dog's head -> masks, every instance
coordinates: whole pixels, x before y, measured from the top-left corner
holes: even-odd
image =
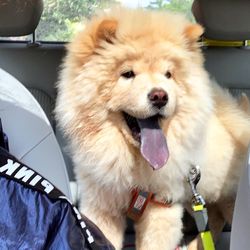
[[[184,128],[182,115],[191,117],[201,109],[196,106],[201,106],[209,94],[209,90],[205,87],[207,79],[203,69],[203,59],[197,42],[203,31],[201,26],[191,23],[181,16],[169,13],[140,10],[114,9],[110,13],[95,17],[87,25],[84,31],[78,34],[70,45],[64,71],[62,75],[64,86],[59,89],[59,97],[63,103],[67,103],[76,111],[75,115],[67,116],[73,118],[70,125],[77,130],[80,126],[81,132],[85,131],[85,137],[90,133],[96,133],[107,123],[115,125],[130,144],[137,146],[141,145],[141,152],[154,168],[158,168],[165,164],[169,154],[166,142],[163,135],[167,133],[170,126],[180,130],[179,137]],[[177,126],[172,121],[180,119]],[[71,94],[64,95],[64,91]],[[204,110],[208,107],[204,104]]]

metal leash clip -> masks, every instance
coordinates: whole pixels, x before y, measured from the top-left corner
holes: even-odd
[[[191,167],[188,178],[188,181],[191,187],[192,195],[193,193],[192,201],[193,205],[205,205],[205,202],[203,198],[198,192],[196,187],[200,179],[201,175],[200,171],[200,167],[197,165]]]

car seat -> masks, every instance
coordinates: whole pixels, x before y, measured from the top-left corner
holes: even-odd
[[[65,49],[64,44],[60,42],[56,43],[41,42],[35,40],[35,32],[40,20],[43,10],[43,1],[41,0],[32,1],[28,0],[17,0],[7,1],[0,5],[0,67],[12,75],[17,79],[29,90],[39,103],[45,112],[51,124],[63,154],[70,180],[70,181],[74,181],[73,165],[70,156],[66,147],[66,141],[62,134],[56,125],[53,112],[55,106],[56,92],[55,84],[57,80],[59,70],[62,59],[65,54]],[[18,37],[28,35],[27,40],[23,41]]]
[[[250,33],[250,2],[245,0],[219,0],[195,0],[193,4],[193,13],[197,22],[205,28],[205,32],[202,41],[204,46],[203,50],[205,58],[205,66],[210,75],[221,85],[232,93],[236,98],[244,92],[250,98],[250,73],[249,69],[250,61],[250,49],[249,45]],[[225,230],[218,245],[218,249],[226,250],[250,249],[250,241],[249,237],[250,229],[250,218],[249,214],[250,208],[250,190],[249,161],[243,172],[238,191],[237,196],[233,219],[231,237],[231,242],[229,248],[229,230]]]
[[[230,245],[230,250],[246,249],[250,249],[250,241],[249,237],[250,231],[250,214],[249,216],[250,210],[250,149],[248,153],[248,158],[246,162],[246,165],[243,171],[238,190],[237,195],[234,211],[233,221],[232,226],[231,240]]]
[[[36,100],[24,86],[8,73],[0,69],[0,116],[2,123],[3,130],[7,135],[9,143],[9,151],[17,158],[41,174],[49,180],[66,195],[71,199],[71,194],[69,186],[69,181],[63,157],[49,121],[41,107]]]
[[[73,169],[71,161],[64,146],[66,144],[64,139],[60,132],[56,128],[53,113],[56,95],[55,85],[58,70],[62,57],[64,54],[64,46],[54,44],[48,45],[35,41],[35,30],[40,20],[43,10],[43,0],[32,1],[26,0],[21,1],[17,0],[12,1],[4,1],[0,6],[0,68],[8,72],[17,79],[29,90],[39,103],[45,112],[57,138],[62,151],[68,174],[70,175],[70,179],[73,180]],[[27,41],[21,41],[18,37],[28,35]],[[13,37],[15,37],[13,42]]]

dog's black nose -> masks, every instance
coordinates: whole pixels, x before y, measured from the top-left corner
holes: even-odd
[[[166,92],[162,89],[160,89],[154,88],[148,95],[148,99],[150,100],[151,104],[159,109],[163,107],[167,104],[168,100],[168,96]]]

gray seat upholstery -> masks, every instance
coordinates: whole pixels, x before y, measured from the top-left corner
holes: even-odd
[[[48,118],[52,126],[53,124],[54,126],[53,113],[53,109],[55,105],[55,100],[52,98],[45,92],[44,91],[37,88],[28,88],[29,90],[36,99],[40,104],[47,115]]]
[[[231,242],[231,246],[230,250],[246,249],[250,249],[250,241],[249,237],[250,229],[250,151],[249,149],[248,157],[241,179],[238,189],[234,215],[233,220],[232,231]]]
[[[244,40],[250,39],[250,2],[243,0],[234,1],[232,0],[222,0],[218,1],[214,0],[195,0],[193,4],[193,12],[197,22],[203,25],[205,29],[204,36],[206,38],[217,40],[229,41],[240,40],[244,45]],[[202,48],[205,56],[205,66],[211,77],[215,79],[219,84],[230,91],[233,95],[237,97],[244,91],[250,99],[250,73],[249,69],[250,61],[250,47],[223,47],[210,46]],[[222,236],[216,248],[222,250],[250,249],[250,242],[247,244],[241,244],[249,238],[250,229],[249,225],[243,229],[238,224],[237,229],[234,228],[237,223],[233,222],[231,237],[232,237],[230,245],[230,236],[228,232],[222,234]],[[234,219],[239,217],[239,214],[242,210],[242,206],[246,203],[239,204],[239,200],[237,203],[234,214]],[[241,191],[241,198],[237,197],[237,200],[243,199]],[[241,243],[240,238],[245,239]],[[248,213],[248,218],[250,218]]]
[[[195,0],[193,4],[193,12],[197,22],[203,25],[205,29],[204,37],[217,40],[230,41],[239,40],[243,42],[245,40],[250,39],[250,14],[250,2],[243,0],[236,1],[228,0],[222,0],[218,1],[214,0]],[[205,62],[205,66],[212,78],[213,78],[224,87],[229,89],[235,95],[244,92],[249,96],[250,84],[249,64],[250,62],[250,51],[249,47],[204,47]]]
[[[241,41],[249,39],[250,31],[249,25],[250,21],[250,17],[249,13],[250,9],[250,2],[246,0],[240,0],[236,1],[232,0],[195,0],[192,7],[193,12],[196,19],[199,23],[205,27],[205,32],[204,34],[206,38],[231,41],[229,40],[241,40]]]
[[[0,43],[0,67],[15,77],[27,87],[38,101],[44,110],[53,128],[61,147],[68,171],[70,180],[74,180],[73,168],[71,160],[65,147],[65,140],[57,129],[55,124],[53,111],[55,103],[56,93],[55,85],[60,65],[65,52],[64,45],[62,44],[45,44],[41,43],[34,46],[30,46],[30,43],[24,42],[10,43],[2,40]],[[20,36],[29,34],[33,32],[38,24],[43,8],[43,0],[33,1],[28,0],[18,1],[8,1],[6,0],[4,5],[0,5],[0,36]]]
[[[23,1],[17,0],[1,0],[0,17],[0,36],[4,37],[15,36],[22,36],[32,34],[38,24],[43,10],[43,0],[30,1],[24,0]]]
[[[12,43],[0,41],[0,67],[15,77],[26,86],[35,97],[42,107],[46,114],[56,134],[56,127],[53,116],[56,95],[55,84],[57,77],[57,72],[62,58],[64,54],[64,45],[50,45],[30,46],[30,43],[22,42]],[[11,1],[6,0],[0,3],[0,36],[21,36],[33,33],[38,24],[43,8],[43,1],[41,0],[34,1],[26,0],[21,1],[17,0]],[[61,140],[63,144],[65,142]]]
[[[10,153],[48,179],[65,194],[71,199],[71,194],[69,186],[69,182],[65,164],[63,158],[61,151],[49,122],[44,112],[38,103],[28,90],[24,86],[8,73],[0,69],[0,117],[2,121],[3,128],[9,139],[9,149]]]
[[[10,43],[1,41],[0,44],[0,67],[2,68],[14,76],[32,92],[38,100],[42,107],[44,108],[47,115],[53,126],[53,112],[56,95],[55,83],[56,83],[60,64],[65,52],[63,45],[47,45],[42,44],[37,47],[28,47],[26,43]]]

